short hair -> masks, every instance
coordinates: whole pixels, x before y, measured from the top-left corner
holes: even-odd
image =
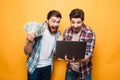
[[[56,18],[60,17],[61,20],[62,16],[60,12],[56,10],[52,10],[48,13],[47,17],[48,21],[52,16],[58,17]]]
[[[82,9],[76,8],[77,9],[73,9],[70,13],[69,16],[71,21],[71,18],[81,18],[82,21],[84,21],[84,11]]]

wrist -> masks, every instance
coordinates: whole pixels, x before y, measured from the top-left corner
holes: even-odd
[[[30,43],[34,43],[34,40],[29,40],[27,37],[27,41]]]

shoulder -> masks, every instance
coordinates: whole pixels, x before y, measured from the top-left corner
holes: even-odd
[[[82,30],[87,33],[93,33],[94,35],[94,32],[90,26],[88,26],[84,25]]]
[[[59,35],[61,35],[61,33],[59,29],[56,34]]]
[[[72,33],[72,31],[71,27],[67,27],[64,32],[65,33]]]

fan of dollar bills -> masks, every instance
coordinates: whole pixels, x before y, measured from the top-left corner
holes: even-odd
[[[35,22],[31,22],[27,23],[24,27],[25,32],[27,32],[27,34],[34,33],[35,33],[35,36],[38,37],[42,35],[43,35],[43,29],[39,23]]]

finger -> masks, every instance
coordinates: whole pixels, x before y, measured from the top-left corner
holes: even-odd
[[[84,62],[85,60],[86,59],[81,59],[81,62]]]
[[[67,55],[65,55],[65,60],[68,60]]]
[[[56,59],[60,60],[64,60],[65,59],[59,58]]]
[[[90,59],[85,60],[88,62],[89,60]]]
[[[58,41],[60,41],[64,39],[62,38],[64,37],[60,36],[58,37]]]
[[[71,59],[74,61],[75,59],[76,58]]]

